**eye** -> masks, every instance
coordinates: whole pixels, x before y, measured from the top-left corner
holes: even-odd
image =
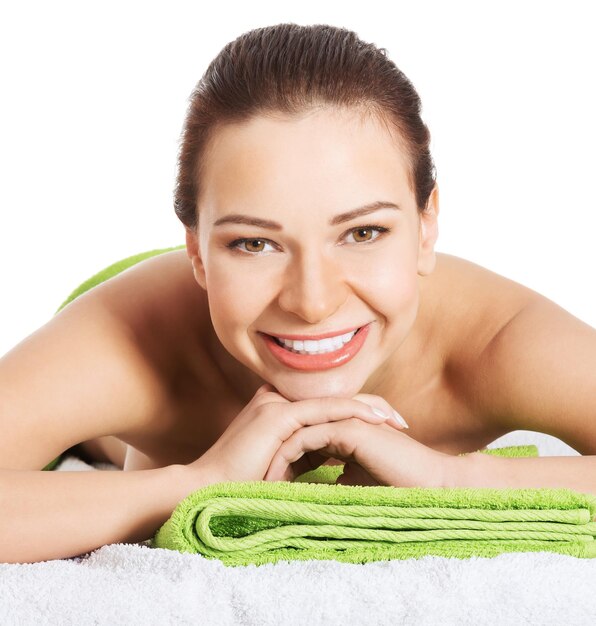
[[[267,240],[263,239],[255,238],[242,238],[233,241],[227,244],[227,247],[233,250],[251,254],[256,255],[265,251],[262,247],[264,245],[270,245]],[[242,251],[239,246],[244,245],[247,247]]]
[[[271,245],[269,240],[257,238],[239,238],[226,244],[226,247],[235,252],[252,256],[258,256],[267,251],[262,246]],[[392,229],[378,225],[365,225],[351,229],[344,234],[343,238],[350,234],[355,235],[355,243],[366,244],[372,243]],[[377,230],[377,237],[371,238],[372,232]],[[243,250],[240,246],[245,246]]]
[[[365,225],[350,230],[348,233],[354,235],[357,243],[366,243],[376,241],[381,235],[383,233],[389,232],[390,229],[377,225]],[[372,238],[368,235],[372,235],[373,231],[377,231],[379,233],[376,237]]]

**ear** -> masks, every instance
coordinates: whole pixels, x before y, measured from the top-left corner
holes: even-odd
[[[206,283],[206,279],[204,267],[200,254],[199,247],[198,234],[196,229],[193,230],[187,227],[186,230],[186,245],[187,255],[191,262],[193,269],[193,273],[198,284],[205,290],[207,290]]]
[[[435,185],[429,197],[426,208],[419,216],[420,221],[419,230],[418,275],[425,276],[431,274],[435,267],[436,263],[436,257],[434,247],[438,234],[439,193],[437,185]]]

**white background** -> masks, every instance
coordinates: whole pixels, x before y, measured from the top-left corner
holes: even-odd
[[[74,287],[111,262],[140,251],[184,243],[184,230],[174,214],[172,201],[179,136],[191,91],[213,57],[226,43],[250,29],[281,22],[334,24],[355,30],[361,38],[384,48],[417,87],[423,102],[423,115],[431,130],[441,196],[439,251],[462,256],[544,294],[590,325],[596,326],[594,225],[596,205],[593,189],[596,136],[594,83],[596,48],[590,2],[328,2],[271,3],[259,2],[58,2],[0,3],[0,258],[1,298],[0,355],[47,321]]]

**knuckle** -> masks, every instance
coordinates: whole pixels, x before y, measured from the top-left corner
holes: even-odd
[[[280,402],[278,394],[270,393],[264,393],[256,398],[253,406],[257,409],[260,410],[267,406],[267,410],[271,410],[271,407],[279,406],[283,402]]]
[[[255,407],[254,412],[254,418],[260,420],[268,420],[272,414],[271,407],[270,403],[262,403]]]
[[[284,405],[283,403],[275,402],[269,402],[258,406],[256,409],[256,419],[269,422],[270,421],[280,422],[282,414],[289,418],[291,415],[291,410],[289,410],[289,405]]]
[[[273,398],[277,396],[277,394],[270,392],[263,392],[258,395],[253,397],[253,403],[258,406],[262,404],[271,402]]]
[[[330,397],[323,397],[321,398],[313,399],[317,406],[317,407],[321,407],[324,411],[328,412],[334,409],[337,405],[337,399]]]
[[[365,422],[359,418],[349,418],[351,419],[345,421],[347,421],[347,426],[350,430],[359,431],[364,428],[365,428]]]
[[[355,417],[351,417],[343,420],[339,423],[340,433],[349,437],[352,437],[355,433],[360,432],[364,424],[360,418]]]

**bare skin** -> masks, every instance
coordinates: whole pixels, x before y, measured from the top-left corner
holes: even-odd
[[[264,381],[230,355],[220,343],[210,322],[206,294],[196,285],[186,251],[169,252],[136,267],[106,284],[102,295],[100,284],[96,295],[109,300],[122,323],[134,329],[140,345],[147,345],[146,338],[158,336],[162,339],[147,357],[155,368],[159,362],[164,364],[158,376],[173,391],[170,400],[171,411],[167,418],[123,439],[111,435],[80,443],[74,450],[88,461],[110,462],[125,470],[148,469],[175,463],[188,463],[200,457],[219,437]],[[382,396],[405,417],[410,427],[406,434],[426,445],[447,454],[475,451],[506,433],[506,429],[478,413],[474,398],[474,380],[483,374],[478,371],[479,357],[496,332],[537,294],[523,286],[459,257],[438,253],[434,273],[420,279],[420,305],[417,320],[393,367],[387,367],[388,377],[370,392]],[[117,294],[142,292],[148,274],[159,276],[177,292],[175,300],[155,291],[151,300],[122,298],[115,304]],[[154,314],[147,317],[140,308],[146,312],[149,305]],[[390,375],[397,371],[407,373],[400,377]]]
[[[556,436],[584,455],[596,455],[596,430],[593,416],[596,331],[536,292],[458,257],[434,252],[437,236],[438,186],[419,207],[407,155],[394,129],[363,111],[317,107],[299,115],[261,115],[218,127],[204,153],[198,195],[191,201],[199,222],[186,227],[186,248],[148,259],[83,294],[0,359],[0,471],[16,515],[7,517],[4,556],[19,560],[33,501],[47,500],[49,537],[62,537],[62,503],[67,501],[88,532],[75,533],[49,550],[40,544],[28,547],[27,558],[36,559],[77,554],[108,540],[145,538],[166,520],[174,504],[196,489],[221,482],[289,480],[324,463],[344,463],[338,484],[434,487],[568,487],[595,493],[593,459],[500,459],[484,454],[455,455],[478,450],[512,430],[531,430]],[[292,363],[266,336],[311,338],[339,335],[366,325],[359,352],[336,367],[320,367],[329,357],[299,357]],[[80,452],[90,461],[110,461],[126,473],[111,477],[44,476],[39,471],[64,451]],[[408,431],[373,410],[391,414],[394,408],[410,423]],[[103,530],[105,519],[113,520],[113,529]]]
[[[218,129],[203,167],[198,229],[186,229],[186,249],[148,259],[81,296],[0,360],[0,422],[4,433],[0,453],[4,468],[40,469],[64,450],[73,449],[92,461],[109,461],[125,470],[151,469],[174,464],[189,465],[206,455],[266,381],[288,401],[371,394],[395,408],[409,423],[408,437],[445,456],[475,451],[514,429],[553,433],[586,455],[595,447],[585,378],[592,370],[594,331],[531,289],[458,257],[433,251],[437,237],[438,189],[434,189],[423,212],[418,210],[403,151],[384,125],[350,111],[318,110],[304,115],[260,117]],[[335,368],[305,372],[282,366],[271,355],[258,333],[311,335],[368,323],[372,326],[365,344],[356,358]],[[240,212],[244,221],[226,219]],[[367,203],[366,213],[351,214]],[[393,451],[384,449],[386,466]]]

